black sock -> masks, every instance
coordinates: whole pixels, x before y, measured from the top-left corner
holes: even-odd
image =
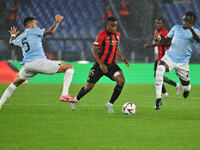
[[[167,92],[165,87],[163,83],[162,89],[162,93],[166,93]]]
[[[85,91],[84,87],[82,87],[78,94],[76,98],[78,99],[76,100],[80,100],[82,97],[88,93],[88,91]]]
[[[119,96],[123,88],[123,86],[120,86],[117,84],[114,89],[114,91],[109,102],[113,104]]]
[[[166,77],[163,77],[165,83],[167,83],[173,86],[176,86],[176,82],[173,81]]]

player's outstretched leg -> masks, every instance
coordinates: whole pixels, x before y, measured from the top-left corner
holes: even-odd
[[[163,81],[163,74],[165,73],[165,69],[166,70],[164,65],[158,65],[156,72],[155,84],[156,88],[156,101],[155,110],[159,110],[162,104],[161,96]]]
[[[62,93],[60,97],[60,100],[66,102],[72,102],[74,103],[79,102],[77,100],[73,99],[70,95],[68,91],[69,91],[69,89],[72,79],[74,71],[74,67],[73,66],[69,64],[65,64],[63,61],[60,65],[60,67],[58,71],[57,72],[57,73],[64,72],[65,72],[64,77],[63,89]]]
[[[10,84],[3,94],[0,100],[0,108],[1,110],[2,106],[6,101],[12,94],[17,87],[25,81],[25,80],[19,78],[19,75],[17,75],[14,81],[12,81],[14,82]]]
[[[16,87],[12,82],[5,91],[2,96],[0,100],[0,110],[2,106],[6,101],[12,94],[16,88]]]
[[[74,99],[78,101],[84,96],[91,90],[93,89],[91,88],[93,88],[95,84],[91,83],[87,83],[86,86],[82,87],[78,94]],[[78,104],[79,103],[71,103],[70,107],[72,111],[76,109]]]

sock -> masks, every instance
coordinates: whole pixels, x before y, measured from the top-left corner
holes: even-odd
[[[63,88],[62,95],[65,95],[63,96],[68,95],[69,86],[70,86],[72,79],[74,71],[74,69],[67,69],[64,75],[64,79]]]
[[[176,82],[173,81],[166,77],[162,77],[164,78],[164,82],[165,82],[173,86],[176,86]]]
[[[0,100],[0,105],[2,106],[5,102],[12,94],[16,88],[16,87],[12,82],[5,91],[2,96]]]
[[[112,104],[114,103],[121,93],[121,92],[123,88],[124,87],[117,84],[114,89],[114,91],[109,102]]]
[[[163,82],[163,75],[165,72],[165,67],[163,65],[159,65],[157,68],[156,73],[155,83],[156,87],[156,97],[157,99],[161,99],[161,95]]]
[[[167,92],[165,87],[163,83],[162,89],[162,93],[166,93]]]
[[[85,91],[85,88],[83,86],[76,97],[77,100],[79,100],[90,91]]]
[[[184,85],[182,85],[183,90],[186,91],[190,91],[191,89],[191,84],[190,84],[186,86]]]

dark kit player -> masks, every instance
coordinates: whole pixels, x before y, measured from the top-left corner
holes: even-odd
[[[95,85],[100,78],[105,75],[106,76],[112,80],[116,81],[117,85],[115,86],[114,91],[109,101],[106,105],[106,107],[108,111],[108,113],[113,113],[113,104],[119,96],[123,88],[125,81],[125,79],[122,71],[118,65],[117,64],[117,55],[119,55],[124,63],[129,67],[129,64],[127,60],[122,53],[119,48],[120,37],[120,33],[116,31],[117,27],[117,19],[114,17],[108,17],[106,23],[106,28],[103,30],[98,34],[92,50],[92,53],[94,57],[96,62],[91,69],[88,77],[87,84],[83,87],[81,89],[75,99],[79,100],[91,90]],[[78,106],[72,103],[71,104],[71,109],[73,110]]]

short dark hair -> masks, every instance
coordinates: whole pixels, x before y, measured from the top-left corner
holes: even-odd
[[[106,23],[108,23],[110,21],[117,21],[116,17],[110,16],[112,17],[108,17]]]
[[[194,12],[190,11],[189,11],[185,13],[185,16],[188,16],[193,17],[194,21],[194,23],[193,23],[194,25],[197,19],[196,14]]]
[[[154,20],[161,20],[164,24],[164,20],[165,21],[163,17],[158,17]]]
[[[33,20],[37,20],[33,17],[26,17],[25,19],[24,17],[23,24],[25,28],[30,22],[32,22]]]

